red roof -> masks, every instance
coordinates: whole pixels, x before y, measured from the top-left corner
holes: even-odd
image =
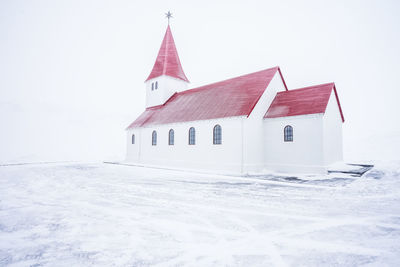
[[[278,67],[268,69],[245,75],[182,92],[176,93],[163,105],[148,108],[127,128],[140,127],[150,125],[162,124],[191,121],[212,119],[237,116],[249,116],[254,107],[276,73],[279,72],[280,76],[283,82],[283,78]]]
[[[344,118],[334,83],[329,83],[293,90],[278,92],[264,117],[265,118],[272,118],[302,115],[324,113],[326,109],[332,90],[334,91],[340,112],[342,120],[344,123]]]
[[[146,81],[163,75],[167,75],[173,77],[189,82],[183,71],[179,58],[172,34],[169,25],[168,25],[162,44],[157,57],[156,61],[150,74]]]

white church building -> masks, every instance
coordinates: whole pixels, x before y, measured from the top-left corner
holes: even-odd
[[[342,125],[344,119],[334,82],[297,89],[288,89],[279,67],[274,67],[196,88],[188,89],[189,82],[182,68],[171,31],[168,26],[152,71],[145,82],[146,96],[146,109],[127,129],[127,154],[126,161],[132,164],[182,169],[192,169],[205,171],[244,174],[265,171],[315,173],[325,173],[329,165],[342,160]]]

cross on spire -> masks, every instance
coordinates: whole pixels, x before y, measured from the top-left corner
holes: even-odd
[[[169,10],[166,14],[165,12],[166,17],[168,20],[168,24],[169,26],[170,18],[172,18],[173,17],[171,12]]]

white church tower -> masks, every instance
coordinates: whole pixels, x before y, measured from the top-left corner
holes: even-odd
[[[169,24],[168,26],[163,41],[153,68],[145,82],[146,90],[146,108],[162,105],[166,103],[169,98],[177,92],[186,90],[189,82],[183,71],[178,55],[177,51],[171,31]]]

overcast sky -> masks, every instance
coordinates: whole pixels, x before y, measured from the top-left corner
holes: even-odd
[[[344,125],[345,158],[376,159],[396,158],[400,145],[400,114],[398,78],[400,74],[400,1],[166,1],[73,1],[12,1],[0,0],[0,161],[83,159],[105,159],[124,158],[125,140],[124,128],[144,110],[145,97],[144,82],[152,68],[167,25],[164,13],[170,10],[173,14],[171,26],[183,68],[193,87],[280,65],[289,89],[335,81],[346,121]]]

